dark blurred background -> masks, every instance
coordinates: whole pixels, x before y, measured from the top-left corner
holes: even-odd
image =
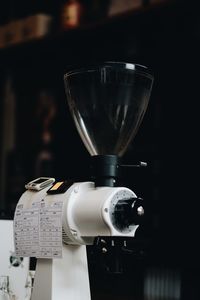
[[[96,61],[122,61],[142,64],[147,66],[153,71],[155,79],[149,106],[136,138],[131,144],[123,158],[123,163],[131,164],[140,160],[148,162],[148,167],[142,171],[127,171],[126,176],[126,184],[147,201],[148,215],[137,233],[135,241],[127,241],[130,251],[123,251],[121,246],[115,256],[111,251],[104,255],[95,247],[88,247],[89,264],[91,277],[92,299],[144,299],[148,300],[163,299],[200,299],[200,290],[198,286],[200,265],[198,196],[197,167],[198,118],[200,49],[200,21],[197,1],[143,0],[122,1],[88,0],[51,0],[47,2],[42,0],[0,1],[0,198],[0,218],[13,218],[15,206],[24,190],[25,183],[39,176],[50,176],[60,180],[71,178],[82,180],[88,174],[89,156],[79,137],[69,113],[64,89],[63,78],[64,73],[73,67],[80,66]],[[120,261],[121,268],[116,267]]]

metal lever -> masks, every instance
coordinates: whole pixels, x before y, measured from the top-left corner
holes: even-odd
[[[138,164],[132,165],[120,165],[120,167],[125,167],[130,168],[137,167],[135,168],[147,167],[147,163],[145,162],[140,161]]]

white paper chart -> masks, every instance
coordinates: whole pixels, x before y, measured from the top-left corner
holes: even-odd
[[[39,222],[40,226],[39,235],[40,252],[39,257],[61,257],[62,255],[62,207],[63,201],[56,201],[58,200],[54,201],[49,205],[45,202],[41,202],[40,215]]]
[[[63,201],[57,197],[56,200],[50,196],[38,201],[33,201],[30,208],[24,208],[24,205],[19,203],[16,208],[14,220],[14,237],[16,256],[29,257],[45,258],[49,258],[62,257],[62,209]]]

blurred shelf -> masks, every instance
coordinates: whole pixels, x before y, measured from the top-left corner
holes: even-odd
[[[53,58],[55,60],[67,55],[70,51],[74,51],[75,47],[83,47],[78,49],[79,51],[83,51],[85,45],[90,39],[89,44],[94,45],[99,38],[101,42],[105,37],[110,38],[114,35],[119,39],[124,38],[119,34],[124,30],[136,33],[140,32],[142,27],[148,29],[149,26],[155,26],[158,19],[162,18],[166,19],[177,10],[176,7],[178,1],[168,0],[163,1],[152,4],[145,5],[142,7],[109,17],[99,21],[82,25],[78,27],[60,32],[56,32],[43,38],[27,41],[0,49],[0,65],[7,66],[17,65],[23,62],[27,64],[28,58],[30,63],[37,61],[47,60]],[[57,54],[60,57],[56,57]],[[132,26],[134,24],[137,26]]]

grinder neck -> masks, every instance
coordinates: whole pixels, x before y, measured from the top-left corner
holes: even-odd
[[[119,157],[116,155],[96,155],[91,157],[91,174],[93,181],[94,179],[95,187],[106,186],[112,187],[116,186],[118,177],[119,175]]]

